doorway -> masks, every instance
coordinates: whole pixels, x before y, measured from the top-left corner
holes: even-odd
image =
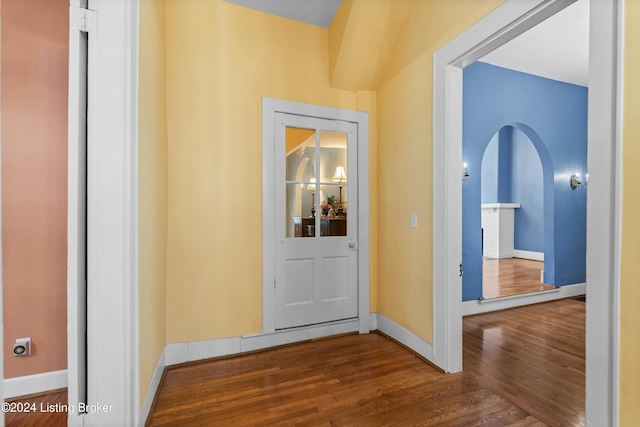
[[[615,264],[617,235],[616,220],[619,209],[619,191],[614,184],[619,174],[617,153],[619,144],[616,116],[619,110],[619,93],[610,89],[617,88],[620,70],[617,54],[621,39],[619,22],[621,15],[619,2],[600,2],[590,1],[590,35],[588,133],[588,163],[591,176],[598,174],[598,184],[592,178],[589,184],[587,227],[587,278],[592,285],[587,303],[587,339],[586,399],[587,417],[595,425],[613,425],[616,392],[616,381],[613,369],[617,348],[602,343],[614,343],[615,313],[613,299],[616,287]],[[435,223],[434,232],[437,241],[448,242],[444,251],[434,254],[434,274],[435,320],[444,326],[435,330],[434,351],[439,364],[450,373],[462,370],[461,349],[461,296],[460,262],[462,250],[460,166],[462,162],[461,128],[462,124],[462,68],[569,5],[572,1],[557,0],[534,2],[528,5],[507,2],[458,38],[436,53],[434,60],[435,95],[434,100],[435,179],[434,208]]]
[[[275,306],[276,330],[357,318],[357,303],[358,281],[357,273],[358,253],[356,245],[358,232],[357,213],[358,200],[357,163],[357,124],[348,122],[281,113],[277,113],[275,143],[275,193],[274,206],[276,213],[276,248]],[[349,205],[357,207],[352,212]]]
[[[295,328],[338,324],[337,329],[323,329],[322,335],[345,331],[339,324],[346,324],[362,333],[369,333],[369,251],[368,114],[361,112],[262,98],[263,187],[263,334]]]
[[[573,239],[575,245],[572,249],[575,256],[584,258],[586,225],[585,206],[574,201],[584,202],[587,191],[569,195],[574,197],[564,211],[575,210],[575,215],[571,215],[574,222],[581,222],[574,233],[569,235],[567,230],[556,239],[555,221],[556,209],[555,193],[560,192],[554,187],[554,163],[546,144],[535,130],[521,123],[501,127],[493,136],[482,153],[480,180],[480,202],[482,237],[482,252],[475,256],[482,256],[482,300],[510,297],[530,293],[558,290],[550,284],[555,282],[555,242],[565,237]],[[553,97],[562,89],[568,89],[576,93],[563,94],[565,100],[574,98],[577,106],[586,106],[586,88],[576,86],[505,69],[498,72],[512,75],[516,86],[526,86],[527,80],[535,81],[538,93],[546,91]],[[567,141],[575,151],[581,151],[586,164],[586,109],[576,113],[583,128],[575,131],[576,141]],[[472,210],[475,199],[466,190],[463,194],[463,205]],[[584,264],[580,263],[573,269],[578,270],[576,282],[584,282]],[[522,99],[521,104],[536,105],[535,97]],[[571,114],[572,107],[561,108],[555,115]],[[505,92],[514,93],[517,98],[519,93],[506,83]],[[547,99],[542,98],[545,109],[558,108],[552,103],[546,108]],[[470,237],[465,234],[463,238],[463,247]],[[463,286],[473,286],[473,283],[463,281]],[[463,221],[471,221],[474,217],[464,217]],[[530,110],[535,111],[543,109],[539,106]],[[556,166],[562,158],[556,156]],[[583,239],[575,238],[575,234],[581,235]]]

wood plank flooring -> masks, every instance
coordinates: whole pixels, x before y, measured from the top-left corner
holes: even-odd
[[[464,372],[499,395],[503,396],[544,423],[551,426],[583,426],[585,422],[585,303],[574,299],[567,299],[463,318],[464,353]]]
[[[67,392],[66,389],[43,394],[29,396],[22,398],[6,400],[15,411],[5,412],[5,426],[10,427],[63,427],[67,425],[67,421],[68,413],[61,410],[56,411],[57,405],[67,405]],[[28,410],[25,410],[25,405]]]
[[[167,370],[147,425],[154,426],[253,426],[260,425],[313,426],[459,426],[476,425],[499,426],[572,426],[584,423],[584,304],[572,299],[464,318],[464,373],[443,374],[400,345],[380,334],[348,335],[313,341],[237,357],[175,367]]]
[[[555,289],[553,286],[540,283],[540,271],[544,269],[544,262],[517,258],[503,258],[501,259],[483,259],[483,298],[490,299]]]

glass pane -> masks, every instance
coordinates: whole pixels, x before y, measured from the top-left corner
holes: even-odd
[[[315,185],[294,183],[286,184],[286,216],[287,220],[286,229],[286,237],[292,238],[295,237],[314,237],[315,229],[314,204],[313,201],[315,194]]]
[[[287,182],[300,182],[304,181],[309,182],[311,177],[315,177],[316,147],[315,129],[304,129],[300,128],[286,127],[286,153],[287,157],[286,168],[286,178]]]
[[[347,194],[348,173],[347,162],[347,134],[343,132],[322,131],[320,133],[320,174],[321,178],[320,193],[320,205],[319,210],[321,214],[321,236],[346,236]]]
[[[320,198],[322,201],[317,211],[320,216],[321,222],[320,226],[321,230],[320,236],[347,236],[347,223],[346,219],[347,215],[346,189],[339,185],[340,184],[325,184],[320,186]],[[339,202],[342,191],[342,204]]]
[[[286,171],[286,216],[287,220],[286,229],[286,237],[292,238],[297,237],[313,237],[315,233],[315,222],[314,215],[318,200],[316,193],[316,130],[310,129],[286,127],[286,148],[287,152]]]

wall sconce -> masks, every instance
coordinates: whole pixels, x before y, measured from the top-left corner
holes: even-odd
[[[462,178],[463,181],[466,181],[469,176],[469,174],[467,168],[467,162],[463,163]]]
[[[570,181],[570,185],[572,189],[573,191],[581,185],[581,181],[579,175],[580,174],[575,174],[571,176]]]
[[[340,207],[342,207],[341,192],[342,188],[342,184],[346,182],[347,178],[346,173],[344,167],[340,165],[336,169],[336,170],[332,179],[333,182],[337,182],[340,184],[339,187],[339,201]]]

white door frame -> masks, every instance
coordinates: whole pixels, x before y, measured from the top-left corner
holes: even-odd
[[[358,243],[359,247],[358,262],[358,332],[369,333],[369,297],[370,291],[369,250],[369,196],[368,113],[327,107],[268,98],[262,98],[262,132],[263,188],[262,206],[263,232],[263,334],[275,333],[275,253],[276,237],[274,232],[276,217],[275,207],[273,205],[275,194],[274,184],[275,180],[275,113],[283,113],[357,123],[358,165]]]
[[[89,231],[90,237],[87,263],[89,284],[88,301],[88,404],[108,405],[108,411],[77,415],[77,386],[73,381],[69,383],[69,404],[74,406],[76,412],[68,417],[68,425],[137,425],[139,409],[138,286],[138,192],[137,188],[138,54],[139,0],[89,0],[89,8],[96,11],[94,29],[89,35],[91,64],[89,74],[88,143],[90,147],[87,163],[92,177],[88,187]],[[79,353],[77,303],[73,298],[78,294],[78,281],[70,274],[68,281],[69,334],[68,339],[68,378],[77,378],[80,367],[76,357]],[[69,114],[69,157],[76,160],[69,165],[69,215],[77,211],[79,204],[78,184],[83,178],[77,169],[78,141],[72,137],[79,127],[77,114]],[[78,240],[69,238],[69,254],[76,254],[76,259],[68,259],[69,271],[77,271]],[[78,94],[70,93],[69,112],[78,112]],[[78,49],[70,49],[70,70],[78,65]],[[70,0],[70,6],[81,7],[81,0]],[[78,224],[69,223],[72,228]]]
[[[0,107],[0,366],[2,374],[0,377],[0,401],[4,403],[4,328],[3,305],[3,277],[2,234],[2,154],[2,135],[1,131],[2,117],[2,110]],[[2,34],[1,30],[2,26],[0,21],[0,82],[1,84],[2,76],[2,70],[1,63],[2,53],[1,46]],[[0,416],[0,427],[4,427],[5,423],[4,416]],[[2,12],[2,0],[0,0],[0,17]],[[0,99],[2,93],[0,84]]]
[[[618,278],[620,230],[620,146],[621,88],[622,0],[607,1],[590,0],[590,62],[588,132],[588,169],[590,174],[587,223],[587,277],[586,412],[587,426],[617,425],[618,399]],[[462,370],[462,282],[459,272],[462,255],[462,178],[462,69],[466,66],[567,6],[576,0],[509,0],[440,50],[434,56],[434,201],[433,287],[434,291],[434,361],[448,373]]]

